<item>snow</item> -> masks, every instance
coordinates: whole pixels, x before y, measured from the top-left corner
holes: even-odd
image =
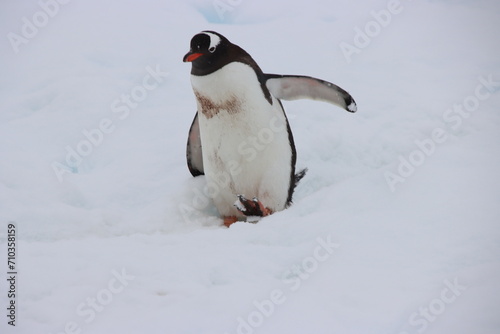
[[[387,333],[499,333],[499,316],[500,232],[499,226],[500,164],[500,77],[499,4],[495,1],[296,1],[285,5],[260,1],[69,1],[45,0],[1,3],[0,8],[1,53],[0,176],[0,244],[2,262],[0,332],[5,333]],[[239,222],[226,229],[204,193],[210,192],[203,177],[191,178],[185,163],[185,143],[196,106],[189,80],[190,65],[181,62],[192,36],[203,30],[218,31],[250,53],[265,72],[314,76],[332,82],[349,91],[359,106],[355,115],[328,104],[303,100],[284,103],[298,150],[297,169],[310,169],[296,190],[293,206],[253,224]],[[7,324],[7,223],[16,223],[17,243],[16,327]],[[23,40],[12,45],[12,32]]]

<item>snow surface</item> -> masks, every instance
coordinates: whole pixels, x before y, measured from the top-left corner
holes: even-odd
[[[346,1],[314,0],[287,2],[210,0],[130,1],[93,0],[62,3],[45,22],[38,1],[3,1],[0,5],[1,58],[0,113],[0,201],[1,297],[0,333],[396,333],[500,333],[500,189],[500,107],[500,7],[497,1]],[[294,205],[255,224],[238,223],[226,229],[205,197],[205,178],[191,178],[184,159],[187,133],[196,108],[189,80],[190,65],[181,63],[192,36],[203,30],[216,30],[249,52],[266,73],[313,75],[350,91],[359,106],[355,115],[327,104],[311,101],[285,102],[298,150],[298,168],[310,168],[295,194]],[[6,236],[9,221],[17,223],[17,315],[15,328],[7,325]],[[43,25],[14,51],[7,34],[22,34],[23,24],[34,17]],[[353,44],[358,32],[371,28],[369,41],[358,39],[359,50],[346,59],[340,45]],[[88,153],[81,161],[66,162],[68,151],[79,147]],[[387,183],[387,175],[397,176],[400,168],[405,182]],[[85,131],[94,135],[95,145],[85,147]],[[127,104],[120,99],[132,94],[138,97]],[[381,9],[394,14],[380,18]],[[102,127],[102,139],[92,130]],[[53,169],[59,167],[61,183]],[[408,167],[410,158],[419,166]],[[466,112],[452,111],[456,105]]]

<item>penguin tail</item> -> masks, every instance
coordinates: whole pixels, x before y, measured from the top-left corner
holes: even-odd
[[[304,168],[294,176],[294,185],[293,187],[295,188],[303,177],[304,177],[308,170],[307,168]]]
[[[288,199],[285,207],[289,207],[292,203],[292,197],[295,189],[300,181],[305,175],[307,171],[307,168],[304,168],[299,172],[294,175],[292,179],[294,181],[293,182],[290,187],[288,197]]]

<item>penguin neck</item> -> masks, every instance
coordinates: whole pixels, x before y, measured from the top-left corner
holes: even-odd
[[[273,99],[263,79],[265,77],[260,70],[256,71],[252,66],[247,63],[239,62],[231,62],[218,70],[206,75],[199,76],[197,75],[191,75],[191,81],[194,91],[198,98],[202,96],[206,97],[218,104],[225,103],[234,96],[236,96],[241,99],[245,99],[251,95],[253,100],[259,96],[264,97],[270,105],[273,105]]]
[[[264,95],[267,101],[272,105],[272,97],[265,83],[266,79],[262,70],[248,53],[238,46],[233,44],[224,54],[219,54],[215,59],[212,57],[205,60],[200,58],[200,62],[192,62],[191,76],[204,76],[212,74],[215,72],[220,70],[224,67],[234,62],[241,63],[250,66],[255,73],[259,82]]]

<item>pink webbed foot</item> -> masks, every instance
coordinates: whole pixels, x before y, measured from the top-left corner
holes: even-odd
[[[254,222],[258,221],[262,217],[268,216],[273,213],[272,210],[266,207],[255,197],[251,200],[246,198],[242,195],[237,195],[238,199],[234,204],[234,205],[241,213],[247,217],[247,221]]]
[[[225,216],[227,217],[223,217],[223,220],[224,226],[228,227],[239,220],[238,219],[236,216]]]

